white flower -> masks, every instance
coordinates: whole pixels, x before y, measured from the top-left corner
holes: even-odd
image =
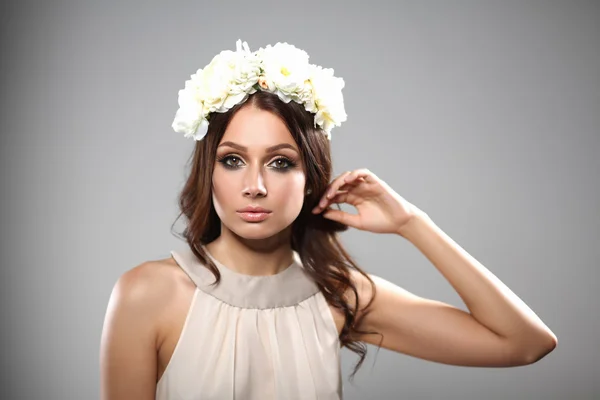
[[[253,87],[258,81],[260,70],[260,60],[251,53],[246,42],[242,45],[238,39],[236,52],[225,50],[213,58],[210,64],[206,66],[201,77],[199,90],[201,94],[207,114],[211,112],[225,112],[237,104],[244,101],[248,96],[256,91]]]
[[[342,122],[347,121],[347,115],[345,111],[342,92],[345,83],[343,79],[338,77],[333,76],[334,70],[330,68],[323,68],[320,66],[310,65],[310,80],[313,96],[312,101],[305,103],[305,109],[310,112],[315,113],[315,128],[318,124],[323,130],[329,134],[334,126],[340,126]]]
[[[200,140],[206,132],[207,126],[204,122],[205,121],[202,102],[197,99],[193,90],[184,90],[179,90],[179,102],[180,108],[177,110],[175,118],[172,124],[173,129],[177,132],[184,133],[184,137],[192,137],[196,138],[196,133],[201,134]],[[206,129],[202,129],[198,132],[199,128],[204,125],[206,125]]]
[[[260,72],[260,59],[250,52],[247,43],[238,40],[236,44],[236,51],[225,50],[214,57],[204,69],[199,69],[185,84],[185,88],[179,91],[179,109],[176,114],[172,127],[177,132],[184,133],[186,137],[192,136],[197,140],[201,140],[206,133],[208,125],[207,116],[212,112],[225,112],[238,103],[243,103],[249,95],[257,91],[252,87],[257,83]]]
[[[257,55],[262,61],[263,74],[269,91],[278,95],[281,100],[287,103],[291,100],[301,103],[301,93],[305,88],[305,82],[309,76],[309,71],[308,54],[303,50],[299,49],[292,45],[287,43],[277,43],[273,46],[269,45],[257,51]]]
[[[308,63],[309,56],[306,52],[288,43],[277,43],[273,46],[269,45],[251,53],[247,44],[239,39],[236,43],[236,51],[225,50],[216,55],[204,69],[199,69],[185,83],[184,89],[180,90],[178,100],[179,106],[172,124],[174,130],[199,141],[207,134],[209,114],[216,112],[222,113],[247,100],[248,96],[259,90],[275,93],[283,102],[288,103],[292,100],[303,105],[306,110],[314,114],[314,127],[320,126],[330,139],[331,129],[347,119],[342,95],[343,79],[333,76],[333,69],[326,69]]]

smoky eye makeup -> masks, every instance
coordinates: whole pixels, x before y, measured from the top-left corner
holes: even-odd
[[[297,167],[298,164],[296,160],[293,158],[285,156],[277,156],[270,161],[268,165],[273,169],[279,172],[286,172]],[[239,169],[244,163],[241,157],[235,154],[228,153],[228,154],[221,156],[217,157],[217,162],[221,164],[224,168],[228,169],[233,170]]]

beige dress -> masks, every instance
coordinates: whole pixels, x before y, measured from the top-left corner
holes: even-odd
[[[286,269],[272,276],[253,276],[239,273],[219,263],[212,255],[208,254],[222,274],[219,286],[209,286],[214,280],[214,276],[187,247],[180,251],[171,251],[171,255],[196,285],[191,305],[172,357],[157,385],[156,400],[269,400],[314,399],[325,400],[342,399],[342,387],[339,338],[332,314],[322,293],[303,268],[298,254],[294,252],[294,262]]]

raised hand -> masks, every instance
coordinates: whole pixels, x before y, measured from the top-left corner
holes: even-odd
[[[334,220],[355,228],[376,233],[399,233],[402,226],[403,226],[422,211],[407,201],[369,170],[365,169],[360,169],[352,171],[348,171],[340,175],[331,182],[319,204],[311,211],[316,214],[325,210],[323,216],[329,219]],[[358,214],[352,214],[339,210],[327,208],[331,203],[347,203],[357,208]]]

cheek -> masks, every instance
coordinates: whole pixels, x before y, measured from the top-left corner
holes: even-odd
[[[219,194],[227,190],[228,187],[231,187],[231,180],[229,181],[229,185],[225,184],[226,182],[226,177],[222,176],[222,174],[216,171],[213,174],[212,181],[213,189],[213,193],[218,194]]]
[[[292,212],[298,212],[302,206],[304,199],[305,176],[301,173],[291,174],[283,179],[274,180],[272,185],[269,189],[274,198],[276,197],[282,209],[288,209]]]
[[[228,205],[234,197],[235,185],[232,185],[231,178],[229,180],[229,184],[227,178],[222,172],[215,170],[213,174],[212,189],[212,197],[214,206],[218,214],[221,215],[221,210],[228,208]]]

